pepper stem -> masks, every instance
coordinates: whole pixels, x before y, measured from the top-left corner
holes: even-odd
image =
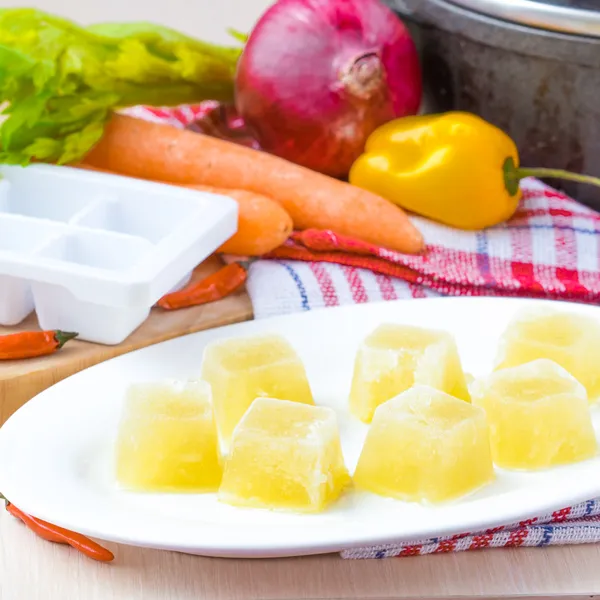
[[[517,172],[521,179],[522,178],[532,176],[542,178],[547,177],[568,180],[598,186],[600,186],[600,178],[591,176],[574,173],[559,169],[543,168],[518,168]]]
[[[62,348],[63,345],[70,340],[76,338],[79,334],[75,332],[65,332],[58,330],[54,334],[55,339],[58,344],[57,348]]]
[[[505,185],[507,190],[511,195],[515,195],[518,190],[520,180],[526,177],[553,178],[574,181],[580,183],[588,184],[600,187],[600,178],[571,172],[560,169],[544,168],[517,168],[512,157],[508,157],[505,161],[503,167]]]

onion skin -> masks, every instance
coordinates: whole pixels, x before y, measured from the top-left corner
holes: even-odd
[[[409,32],[396,14],[378,0],[279,0],[264,13],[252,32],[239,61],[236,76],[236,107],[257,138],[262,149],[301,165],[334,177],[346,177],[354,160],[363,152],[367,137],[379,126],[392,119],[417,113],[421,103],[422,83],[418,53]]]

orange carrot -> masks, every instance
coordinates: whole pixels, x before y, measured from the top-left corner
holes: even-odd
[[[277,203],[264,195],[242,190],[218,188],[199,185],[184,185],[189,188],[229,196],[238,203],[238,225],[237,232],[217,250],[217,252],[248,256],[259,256],[270,252],[284,243],[292,233],[293,223],[288,213]],[[107,173],[112,172],[82,163],[76,166],[83,169]]]
[[[258,256],[268,253],[283,244],[292,233],[293,225],[291,217],[280,205],[264,195],[244,190],[216,188],[208,186],[193,185],[186,187],[228,196],[237,201],[239,207],[237,232],[216,251],[218,252],[248,256]]]
[[[299,166],[272,155],[219,139],[165,125],[121,115],[114,115],[101,140],[85,159],[86,164],[131,176],[180,184],[198,184],[216,187],[247,190],[267,196],[278,202],[290,215],[297,229],[326,229],[402,252],[417,253],[423,249],[423,238],[401,209],[377,195]]]

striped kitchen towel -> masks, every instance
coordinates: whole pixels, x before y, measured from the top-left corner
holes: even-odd
[[[475,533],[469,533],[412,542],[408,544],[391,544],[373,547],[352,549],[342,552],[342,557],[348,559],[378,559],[475,550],[487,548],[516,547],[541,547],[553,545],[568,545],[600,542],[600,500],[596,499],[584,502],[575,506],[556,511],[552,514],[526,520],[519,523]]]

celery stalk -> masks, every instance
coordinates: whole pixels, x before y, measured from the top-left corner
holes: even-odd
[[[31,160],[64,164],[80,160],[100,138],[113,110],[139,104],[169,106],[211,99],[231,102],[233,96],[233,78],[241,49],[219,46],[193,39],[170,29],[148,23],[102,24],[85,28],[67,20],[33,9],[0,9],[0,110],[0,162],[27,165]]]

